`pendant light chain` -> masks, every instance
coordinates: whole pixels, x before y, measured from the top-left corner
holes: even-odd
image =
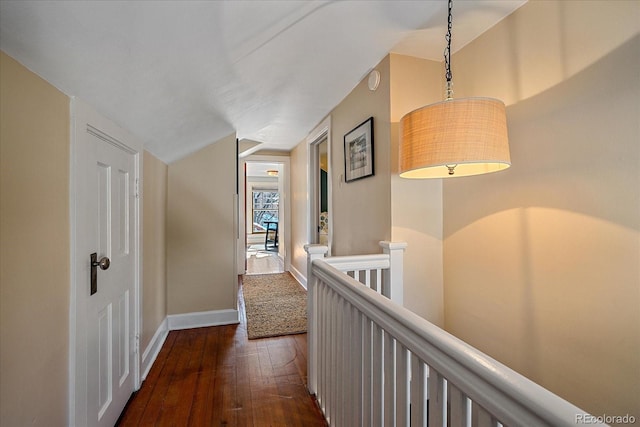
[[[451,49],[452,29],[452,6],[453,0],[448,0],[448,29],[445,37],[447,44],[444,53],[445,68],[446,88],[446,100],[453,99],[452,76],[450,60]]]

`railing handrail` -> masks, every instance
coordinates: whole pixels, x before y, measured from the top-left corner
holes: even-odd
[[[403,305],[403,254],[408,244],[403,242],[379,241],[379,245],[384,253],[378,254],[335,256],[325,258],[329,248],[320,244],[308,244],[304,246],[307,256],[308,269],[310,272],[312,260],[321,258],[343,272],[353,273],[355,277],[361,273],[365,273],[365,279],[360,281],[369,285],[372,276],[366,277],[369,272],[375,273],[375,286],[377,291],[400,305]]]
[[[388,269],[390,266],[390,254],[370,254],[368,255],[334,256],[329,258],[324,258],[325,261],[340,271],[349,271],[357,269]]]
[[[587,413],[499,362],[415,314],[373,291],[337,269],[324,259],[315,259],[310,264],[313,270],[308,273],[315,276],[386,331],[400,343],[426,363],[445,377],[449,381],[502,422],[510,426],[550,425],[555,426],[575,426],[578,415]],[[603,426],[607,424],[592,424]]]

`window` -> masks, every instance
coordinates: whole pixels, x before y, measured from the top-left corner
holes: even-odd
[[[278,191],[268,190],[252,190],[253,226],[252,231],[255,233],[265,232],[267,228],[265,222],[270,221],[278,221],[279,195]]]

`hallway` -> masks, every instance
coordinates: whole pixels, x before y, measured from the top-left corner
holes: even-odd
[[[306,387],[307,355],[307,334],[301,334],[254,340],[247,340],[244,302],[240,291],[239,300],[241,317],[239,325],[211,327],[170,332],[147,378],[140,389],[131,399],[120,419],[118,426],[322,426],[326,424],[313,398],[309,395]]]

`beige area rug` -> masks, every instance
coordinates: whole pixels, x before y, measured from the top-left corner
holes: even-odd
[[[244,275],[242,285],[247,321],[247,331],[249,339],[261,338],[292,334],[305,333],[307,326],[306,303],[306,292],[290,273],[250,275]]]

